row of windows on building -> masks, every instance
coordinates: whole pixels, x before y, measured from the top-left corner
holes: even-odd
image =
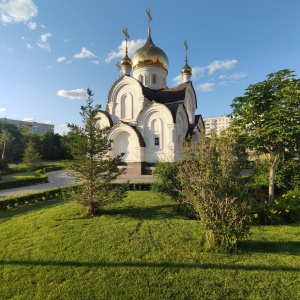
[[[154,75],[150,76],[150,84],[154,85],[157,84],[157,76],[156,74],[152,74]],[[140,76],[139,74],[139,80],[141,83],[145,85],[146,83],[146,76],[145,76],[141,74]],[[166,82],[166,78],[163,78],[163,84],[167,83]]]

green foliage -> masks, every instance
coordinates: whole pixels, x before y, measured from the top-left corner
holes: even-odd
[[[254,149],[258,155],[264,154],[269,162],[269,203],[272,203],[274,199],[274,190],[275,168],[279,160],[286,151],[293,155],[298,155],[300,139],[300,87],[299,80],[294,78],[294,72],[286,69],[268,75],[266,80],[249,86],[243,96],[234,98],[232,105],[234,119],[232,123],[245,137],[245,141],[247,146]]]
[[[65,139],[65,143],[74,159],[69,166],[73,171],[78,181],[82,183],[80,189],[74,192],[71,196],[82,204],[87,207],[87,217],[93,216],[101,207],[115,201],[119,201],[126,196],[126,189],[114,190],[109,190],[109,184],[113,181],[120,175],[124,173],[124,169],[118,169],[123,154],[117,156],[112,158],[109,153],[111,149],[111,142],[108,137],[109,128],[100,127],[98,113],[100,109],[99,105],[93,106],[92,91],[88,88],[87,95],[86,105],[81,107],[82,127],[74,124],[68,124],[70,131]]]
[[[6,159],[2,160],[4,159],[0,158],[0,179],[2,175],[8,174],[10,169],[9,168],[8,160]]]
[[[30,140],[27,145],[24,154],[22,162],[25,164],[30,168],[28,169],[33,170],[37,168],[41,163],[41,156],[37,150],[33,141]]]
[[[266,202],[261,202],[263,203],[258,204],[253,214],[253,220],[255,224],[260,225],[278,225],[294,223],[300,221],[300,189],[296,189],[283,194],[275,199],[274,203],[270,205]]]
[[[4,176],[3,175],[2,180],[0,183],[0,189],[7,189],[20,187],[34,185],[48,182],[48,177],[45,175],[39,175],[41,176],[37,177],[36,174],[27,175],[26,173],[27,176],[20,174],[17,179],[8,180],[7,177],[12,177],[10,176]]]
[[[44,169],[40,169],[35,172],[36,173],[36,177],[39,178],[45,176],[46,172],[46,170]]]
[[[278,164],[276,169],[275,182],[275,183],[277,187],[286,191],[291,190],[295,188],[300,188],[300,161],[292,158],[284,157],[286,158],[281,159]]]
[[[175,162],[167,162],[159,161],[156,165],[156,167],[153,172],[153,174],[156,178],[156,180],[153,184],[152,186],[153,190],[161,195],[161,196],[166,195],[170,196],[171,198],[175,200],[179,200],[180,199],[179,192],[181,189],[180,181],[178,180],[177,175],[180,167],[179,163]]]
[[[241,159],[243,156],[238,155],[239,148],[233,135],[229,132],[225,134],[219,139],[214,135],[210,138],[206,138],[204,131],[200,138],[200,144],[196,145],[188,142],[183,146],[184,159],[181,163],[178,174],[178,178],[182,189],[180,193],[182,202],[192,206],[205,228],[204,248],[212,250],[231,252],[236,252],[238,240],[247,236],[250,230],[251,218],[250,214],[251,210],[250,196],[248,192],[250,185],[250,177],[246,178],[241,178],[241,173],[244,163]]]

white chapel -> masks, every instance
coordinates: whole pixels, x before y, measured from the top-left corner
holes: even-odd
[[[183,139],[189,136],[196,142],[200,131],[205,127],[201,115],[195,115],[197,104],[196,94],[191,81],[192,69],[188,64],[187,54],[185,58],[185,64],[181,71],[183,83],[174,88],[167,88],[168,58],[165,52],[154,44],[151,35],[150,19],[149,18],[148,37],[145,45],[136,51],[130,60],[128,56],[127,45],[128,34],[127,29],[123,31],[126,39],[126,53],[120,64],[123,74],[111,87],[109,91],[105,111],[99,111],[101,126],[110,126],[110,132],[108,138],[112,140],[113,156],[124,153],[122,163],[127,169],[127,174],[141,175],[150,173],[151,168],[158,160],[169,161],[175,161],[181,158],[181,144]],[[150,11],[146,11],[150,17]],[[187,53],[187,45],[185,41],[186,49]]]

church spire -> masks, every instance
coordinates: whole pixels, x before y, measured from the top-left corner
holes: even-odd
[[[186,40],[185,39],[184,43],[186,54],[185,61],[185,65],[182,69],[181,74],[182,72],[183,81],[185,82],[189,82],[190,80],[191,75],[192,77],[192,69],[188,64],[188,58],[187,54],[188,50],[188,45]]]
[[[126,75],[130,76],[130,74],[132,67],[132,62],[130,58],[128,56],[128,51],[127,42],[130,38],[127,28],[126,27],[123,31],[123,33],[125,37],[125,44],[126,42],[125,50],[125,54],[124,58],[120,62],[122,70],[124,75]]]

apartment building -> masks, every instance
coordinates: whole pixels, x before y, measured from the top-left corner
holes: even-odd
[[[211,132],[215,132],[219,137],[222,131],[228,127],[232,119],[232,117],[228,117],[227,115],[223,115],[223,116],[212,118],[203,118],[204,124],[205,124],[205,128],[206,136],[210,136],[211,134]]]
[[[12,124],[16,126],[18,128],[22,128],[20,127],[25,126],[29,128],[29,130],[38,134],[42,134],[48,132],[46,131],[50,131],[54,132],[54,125],[41,123],[26,121],[9,119],[5,118],[0,118],[0,123],[8,124]]]

